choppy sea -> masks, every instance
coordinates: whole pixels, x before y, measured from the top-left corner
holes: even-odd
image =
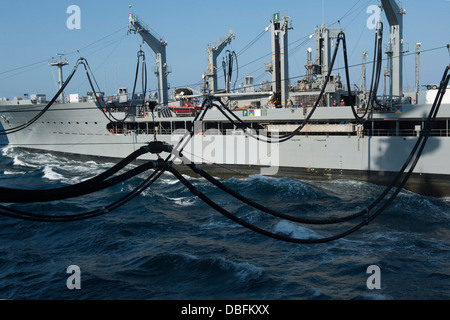
[[[205,299],[260,300],[411,300],[446,300],[450,298],[450,199],[427,197],[403,191],[388,208],[370,224],[344,238],[324,244],[300,245],[265,237],[236,224],[208,206],[192,194],[169,173],[164,173],[152,186],[130,202],[114,211],[92,219],[74,222],[54,223],[33,222],[0,216],[0,299],[23,300],[201,300]],[[309,181],[253,175],[243,179],[234,178],[220,179],[226,185],[260,203],[288,214],[320,218],[351,213],[367,206],[385,188],[373,184],[346,180],[324,181]],[[52,188],[76,183],[99,174],[110,167],[112,163],[81,162],[46,154],[33,153],[9,147],[0,150],[0,186],[29,189]],[[274,218],[247,206],[225,194],[203,179],[186,176],[200,190],[241,218],[273,232],[300,238],[328,236],[350,227],[353,223],[323,228],[297,224]],[[145,173],[118,185],[83,197],[46,203],[19,204],[4,204],[29,212],[49,214],[72,214],[103,207],[129,192],[147,177]],[[68,266],[79,266],[79,289],[68,289]],[[375,274],[380,288],[369,288],[368,279]],[[380,271],[376,274],[367,269],[374,265]]]

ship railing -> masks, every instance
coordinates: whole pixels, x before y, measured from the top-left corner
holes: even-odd
[[[387,136],[391,137],[395,136],[410,137],[419,136],[420,134],[420,130],[410,129],[394,130],[396,129],[367,129],[365,130],[364,131],[364,136],[378,136],[376,137]],[[430,134],[430,136],[439,137],[450,137],[450,130],[446,129],[431,129]]]
[[[402,137],[415,137],[419,136],[420,132],[413,129],[407,129],[398,131],[389,129],[365,129],[364,132],[364,136],[383,137],[393,137],[397,136]],[[137,129],[115,128],[114,132],[118,134],[130,134],[132,133],[140,135],[150,135],[157,134],[170,135],[177,132],[169,128],[164,128],[158,127],[155,129]],[[438,137],[450,137],[450,130],[442,129],[432,129],[429,136]],[[220,130],[209,130],[201,134],[205,135],[223,135],[223,132]],[[323,133],[323,135],[330,136],[337,136],[344,135],[341,133]],[[314,134],[310,133],[306,133],[301,135],[311,136],[322,135],[321,133],[316,133]],[[234,135],[241,135],[243,134],[237,131],[230,134]],[[353,134],[347,133],[345,134],[351,136]]]
[[[136,129],[136,128],[131,129],[125,128],[120,128],[114,127],[112,131],[116,134],[123,134],[125,135],[130,134],[147,135],[162,134],[167,135],[176,134],[180,134],[179,128],[174,130],[169,128],[159,127],[154,128],[156,129],[148,128],[140,128]],[[207,135],[211,136],[224,135],[242,136],[244,135],[243,131],[237,130],[229,131],[225,133],[218,129],[208,129],[208,130],[197,133],[199,135],[207,136]]]
[[[163,39],[159,34],[148,25],[141,20],[136,14],[132,13],[129,18],[130,22],[133,21],[140,26],[143,30],[148,32],[152,34],[155,38],[159,38],[161,40]]]

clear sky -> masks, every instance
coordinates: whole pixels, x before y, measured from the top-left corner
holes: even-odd
[[[315,48],[315,40],[304,41],[322,21],[322,15],[331,28],[343,28],[346,34],[350,66],[360,64],[363,50],[369,52],[368,62],[372,59],[374,32],[367,27],[366,23],[371,14],[366,12],[369,6],[379,4],[378,0],[344,0],[338,1],[324,0],[325,9],[322,13],[322,1],[284,0],[233,0],[223,1],[199,0],[182,1],[176,0],[159,1],[130,0],[126,1],[112,0],[82,0],[8,1],[2,0],[0,14],[0,97],[21,96],[25,93],[44,93],[49,99],[57,90],[57,69],[48,65],[48,59],[65,52],[69,63],[64,69],[64,77],[69,74],[78,58],[82,56],[87,59],[102,90],[109,95],[116,93],[118,86],[132,88],[135,74],[137,52],[142,41],[139,35],[127,33],[129,11],[135,13],[167,42],[167,62],[172,70],[168,80],[172,89],[189,85],[196,89],[207,66],[206,46],[217,42],[232,29],[237,36],[227,48],[239,53],[261,35],[275,12],[290,16],[293,28],[289,33],[290,74],[294,83],[305,71],[306,51],[308,47]],[[406,11],[404,18],[404,42],[409,44],[409,53],[404,60],[404,87],[414,87],[414,45],[421,41],[423,51],[445,46],[450,42],[450,0],[403,0],[400,4]],[[258,40],[239,56],[239,84],[245,75],[253,75],[258,82],[271,79],[264,71],[264,64],[271,60],[270,32],[266,32]],[[446,65],[450,63],[450,55],[446,47],[421,53],[421,84],[438,83]],[[80,70],[66,90],[66,94],[77,93],[84,95],[90,90],[85,74]],[[80,29],[69,29],[66,22],[73,14],[65,12],[70,5],[76,5],[81,9]],[[154,53],[144,44],[149,75],[149,87],[154,91],[156,87],[156,78],[152,72],[155,58]],[[360,83],[361,65],[351,68],[351,83]],[[388,43],[389,25],[383,14],[385,42]],[[336,67],[341,69],[344,65],[341,52]],[[223,87],[223,79],[219,79],[219,87]],[[372,72],[368,64],[368,78]]]

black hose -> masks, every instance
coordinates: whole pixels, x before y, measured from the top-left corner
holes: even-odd
[[[45,215],[26,212],[19,210],[10,208],[0,205],[0,215],[23,220],[42,222],[70,222],[84,220],[100,216],[108,213],[126,204],[144,191],[160,177],[164,171],[164,169],[157,169],[145,180],[133,190],[129,193],[121,198],[106,206],[98,209],[78,214],[66,215]]]
[[[210,199],[204,194],[201,192],[186,179],[176,170],[172,166],[168,170],[188,188],[190,192],[199,198],[211,207],[226,217],[242,226],[247,228],[250,230],[260,234],[274,239],[292,243],[303,244],[312,244],[329,242],[347,236],[367,224],[364,222],[345,232],[335,236],[318,239],[302,239],[294,238],[274,233],[260,228],[248,222],[237,217]]]
[[[227,117],[232,123],[240,128],[244,129],[247,134],[254,139],[268,143],[280,143],[289,140],[299,133],[303,128],[310,120],[321,100],[325,91],[327,85],[331,76],[331,73],[333,69],[339,47],[340,42],[343,41],[345,48],[345,34],[342,32],[340,32],[337,37],[337,41],[327,76],[321,90],[315,103],[313,107],[307,116],[297,128],[292,132],[281,136],[276,139],[264,139],[260,137],[254,135],[246,130],[252,128],[239,117],[223,104],[223,102],[218,99],[214,98],[220,102],[224,110],[229,113],[236,121],[232,120]],[[351,95],[351,90],[350,85],[349,74],[346,72],[348,85],[348,91],[350,97]]]
[[[118,176],[111,178],[110,177],[141,156],[147,153],[160,153],[166,150],[164,145],[158,142],[152,142],[147,145],[143,146],[129,155],[118,163],[104,172],[94,177],[79,183],[73,185],[50,189],[38,190],[29,190],[0,187],[0,203],[20,203],[45,202],[72,198],[102,190],[127,180],[148,170],[153,168],[154,164],[150,161]]]
[[[445,71],[437,94],[426,121],[425,126],[410,155],[402,168],[398,173],[396,178],[400,178],[407,166],[411,163],[410,169],[396,189],[386,202],[371,215],[370,212],[377,202],[384,198],[397,181],[393,181],[389,187],[385,191],[367,210],[361,211],[368,216],[363,221],[351,228],[345,231],[330,237],[304,239],[294,238],[274,233],[260,228],[235,216],[225,209],[213,201],[200,191],[182,176],[173,166],[169,166],[168,170],[186,186],[192,193],[221,214],[235,222],[253,231],[268,237],[283,241],[300,244],[314,244],[330,242],[344,237],[353,233],[360,229],[381,214],[397,196],[407,182],[420,158],[425,146],[431,131],[432,125],[435,120],[450,79],[448,73],[450,66],[447,66]],[[242,197],[238,197],[237,193],[220,184],[198,167],[190,164],[191,169],[200,174],[208,180],[241,200],[246,200]],[[255,205],[254,201],[246,201],[247,204]],[[257,205],[258,209],[265,210],[265,207]],[[414,156],[413,163],[410,162]],[[274,213],[270,209],[269,213]],[[286,218],[286,215],[280,217]]]
[[[375,34],[374,52],[371,81],[368,99],[366,103],[365,108],[363,115],[358,115],[354,105],[351,106],[354,117],[359,123],[364,123],[369,120],[366,117],[370,107],[373,105],[374,96],[376,100],[376,94],[378,89],[379,75],[381,71],[379,66],[381,62],[381,58],[380,54],[382,49],[382,26],[384,25],[380,21],[380,26],[377,30]],[[346,62],[345,67],[346,74],[350,71],[348,69],[348,65]],[[347,59],[347,55],[345,53],[344,57],[345,61]]]

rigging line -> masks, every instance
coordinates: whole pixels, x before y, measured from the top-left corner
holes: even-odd
[[[421,51],[421,53],[424,53],[438,50],[442,49],[447,48],[447,45],[443,45],[445,46],[441,46],[428,49]],[[269,55],[271,55],[271,53],[269,53],[246,64],[242,66],[240,66],[240,69],[253,63]],[[359,63],[348,65],[348,68],[352,68],[359,67],[363,65],[363,63],[359,62]],[[307,75],[305,74],[297,76],[292,76],[287,79],[292,80],[293,80],[304,77]],[[199,86],[203,83],[200,80],[199,82],[188,85],[186,85],[190,87],[195,86]],[[345,66],[343,67],[338,67],[334,68],[334,71],[342,70],[344,69],[345,71]],[[415,55],[415,52],[412,53],[406,53],[402,55],[404,56]],[[220,80],[223,76],[224,75],[219,75],[221,73],[218,73],[218,80],[219,78]],[[367,60],[366,65],[370,65],[372,62]],[[383,57],[382,61],[386,61],[388,59]],[[272,81],[268,81],[268,83],[273,83]],[[184,87],[181,85],[179,86],[175,86],[178,87]],[[450,51],[449,53],[449,58],[450,56]],[[397,56],[392,56],[395,57]]]
[[[1,75],[8,73],[26,68],[40,64],[45,63],[47,66],[48,60],[49,59],[44,59],[46,60],[42,60],[32,63],[22,66],[13,68],[5,71],[1,71],[0,74]],[[92,45],[97,44],[102,40],[128,27],[121,27],[120,29],[114,32],[109,35],[102,38],[82,48],[71,52],[66,54],[67,55],[71,55]],[[0,79],[1,80],[3,80],[9,78],[9,77],[5,78]],[[32,70],[31,68],[30,70],[23,71],[26,72]]]
[[[374,106],[375,108],[374,103],[380,107],[388,108],[388,106],[380,104],[377,99],[377,93],[381,75],[382,65],[382,22],[380,22],[381,27],[380,28],[380,34],[378,54],[377,61],[377,65],[376,78],[372,94],[372,101],[370,101],[370,102],[373,108]]]
[[[86,57],[90,56],[99,52],[111,46],[115,45],[119,42],[124,38],[126,37],[126,34],[125,34],[109,40],[110,41],[105,42],[101,42],[96,44],[87,50],[83,50],[83,56]],[[81,55],[81,51],[77,50],[77,53]]]
[[[117,43],[116,42],[114,38],[114,42],[116,43],[116,45],[109,53],[106,57],[107,58],[102,59],[102,63],[96,68],[95,72],[98,71],[99,67],[100,69],[110,57],[117,49],[121,44],[124,39],[125,39],[127,35],[123,35]]]
[[[361,0],[359,0],[343,15],[339,20],[339,21],[343,20],[349,13]]]
[[[421,51],[421,53],[435,51],[440,49],[447,48],[446,44],[445,46],[441,46],[428,49]],[[350,68],[361,66],[364,64],[360,62],[360,63],[349,65],[349,69]],[[402,54],[402,56],[416,55],[415,54],[417,53],[413,52],[408,53]],[[345,68],[346,67],[341,67],[339,68],[334,69],[336,70],[341,70]],[[382,62],[387,61],[387,58],[382,58]],[[398,56],[393,56],[393,58],[396,58],[400,56]],[[365,64],[370,64],[373,62],[368,62]]]
[[[88,52],[87,54],[84,54],[84,57],[91,56],[96,53],[101,51],[112,45],[116,44],[116,46],[110,51],[108,56],[106,59],[102,59],[102,62],[96,70],[102,66],[103,66],[105,62],[109,57],[117,48],[121,42],[126,36],[127,35],[123,36],[119,37],[121,38],[114,39],[109,42],[110,43],[103,46],[103,47],[97,50],[92,52]],[[73,90],[75,91],[79,89],[81,86],[85,84],[85,80],[83,80],[75,86]],[[117,43],[117,40],[119,40],[119,43]],[[80,52],[80,56],[81,58],[81,54]]]
[[[125,115],[124,119],[120,120],[116,119],[111,113],[108,109],[109,114],[115,121],[122,122],[126,120],[126,119],[129,115],[131,111],[132,104],[135,93],[136,83],[137,85],[137,79],[139,68],[139,62],[140,52],[144,53],[141,49],[138,53],[138,60],[136,70],[135,81],[133,89],[132,97],[130,102],[130,106],[127,111]],[[105,104],[104,100],[99,98],[95,89],[93,85],[87,69],[85,64],[85,66],[86,72],[89,83],[94,94],[96,100],[98,104],[97,107],[110,122],[112,122],[112,120],[107,116],[105,112],[102,112],[106,109],[104,105],[102,107],[101,101]],[[97,84],[98,89],[100,90],[100,89]],[[88,65],[89,71],[90,69]],[[94,77],[94,81],[96,82]]]
[[[24,70],[20,72],[15,73],[2,78],[0,78],[0,81],[8,79],[24,73],[39,69],[40,68],[44,68],[42,67],[47,66],[47,64],[43,64],[41,65],[37,65],[26,70]],[[48,60],[47,61],[48,63]]]
[[[127,27],[122,27],[117,30],[95,41],[79,49],[70,52],[66,55],[71,55],[77,53],[78,53],[83,50],[90,47],[90,46],[97,45],[103,40],[123,30],[129,28]]]
[[[295,54],[298,50],[312,39],[308,36],[304,38],[307,38],[305,39],[301,42],[301,43],[296,46],[291,50],[290,48],[289,50],[289,55],[291,55]]]
[[[350,54],[349,59],[351,60],[353,56],[353,55],[355,52],[357,47],[360,42],[360,40],[361,40],[364,33],[367,29],[366,26],[363,26],[361,33],[356,43],[353,47],[353,49],[351,53]]]
[[[331,27],[337,24],[338,24],[349,15],[353,14],[360,11],[366,7],[368,3],[372,2],[372,0],[369,0],[367,1],[357,8],[350,14],[350,13],[356,6],[360,1],[359,1],[352,6],[341,18],[334,22],[330,24],[327,24],[328,27]]]
[[[89,70],[89,71],[92,75],[92,77],[96,85],[99,92],[101,92],[100,86],[98,84],[94,76],[94,74],[91,69],[89,64],[88,64],[86,60],[86,65]]]
[[[30,67],[40,64],[44,63],[45,61],[46,65],[48,63],[48,59],[44,60],[43,60],[36,62],[23,66],[19,67],[15,67],[15,68],[0,72],[0,76],[1,75],[15,71]],[[0,79],[0,80],[4,80],[2,79]]]
[[[257,42],[265,33],[267,31],[263,30],[261,33],[256,36],[253,40],[237,53],[237,56],[239,56],[241,55]]]

